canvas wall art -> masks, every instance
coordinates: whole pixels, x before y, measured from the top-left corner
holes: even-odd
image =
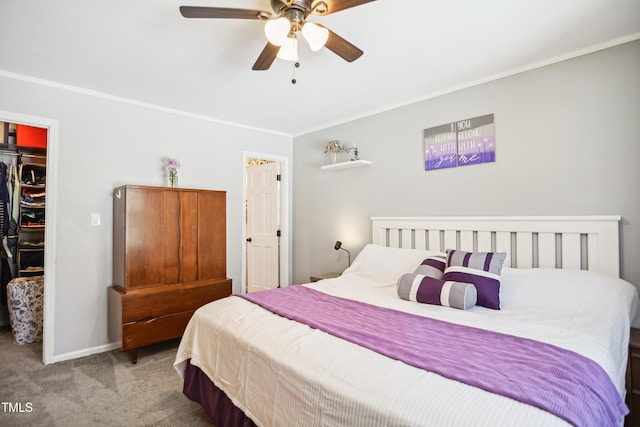
[[[424,131],[425,170],[428,171],[491,162],[495,162],[496,143],[495,139],[494,114],[489,114],[482,116],[453,122],[426,129]]]

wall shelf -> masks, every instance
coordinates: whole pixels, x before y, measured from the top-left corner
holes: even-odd
[[[332,164],[321,166],[321,170],[335,170],[351,168],[360,167],[370,165],[373,163],[371,161],[365,160],[359,159],[361,160],[355,160]]]

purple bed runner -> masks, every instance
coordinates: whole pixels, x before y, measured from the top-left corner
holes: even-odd
[[[279,315],[310,326],[408,364],[548,411],[576,426],[619,426],[623,418],[629,411],[605,371],[595,362],[574,352],[537,341],[423,317],[333,296],[302,286],[290,286],[284,288],[238,295]]]

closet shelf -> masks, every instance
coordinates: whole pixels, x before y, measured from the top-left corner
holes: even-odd
[[[20,276],[27,276],[42,275],[44,271],[44,253],[45,249],[44,238],[46,224],[45,223],[46,165],[46,157],[22,154],[19,160],[20,164],[18,179],[21,184],[21,200],[19,204],[17,259],[16,265]]]
[[[321,170],[335,170],[351,168],[360,167],[370,165],[373,163],[371,161],[365,160],[359,159],[361,160],[355,160],[327,165],[321,166]]]

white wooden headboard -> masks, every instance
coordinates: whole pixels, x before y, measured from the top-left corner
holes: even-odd
[[[620,216],[504,216],[490,217],[372,217],[372,243],[391,247],[429,249],[443,252],[447,249],[456,249],[468,251],[495,251],[508,253],[505,265],[515,268],[527,268],[538,267],[588,270],[619,277],[619,226]]]

